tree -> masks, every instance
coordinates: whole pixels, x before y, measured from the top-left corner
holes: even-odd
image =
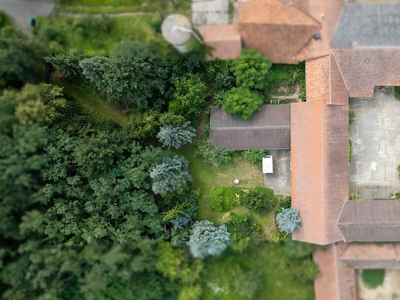
[[[36,39],[35,38],[27,39],[23,34],[12,27],[4,27],[0,33],[0,87],[7,87],[9,86],[19,88],[26,83],[31,83],[35,81],[35,67],[43,63],[43,55],[45,51],[45,46]]]
[[[272,65],[270,60],[264,58],[260,53],[255,50],[251,49],[242,49],[242,55],[239,59],[231,61],[231,70],[235,77],[236,81],[236,86],[248,89],[253,89],[261,91],[267,87],[268,81],[268,74],[270,70]]]
[[[252,91],[245,87],[240,87],[238,88],[234,88],[222,94],[220,97],[222,97],[222,108],[227,112],[234,115],[246,120],[252,118],[254,113],[261,110],[261,106],[263,103],[263,99],[261,95],[257,92]]]
[[[233,151],[228,151],[220,148],[214,144],[208,139],[204,139],[199,143],[197,148],[195,151],[195,155],[197,155],[202,156],[205,162],[215,167],[218,167],[223,164],[233,163],[232,152]]]
[[[278,202],[273,190],[271,189],[260,186],[255,186],[257,187],[247,190],[243,190],[243,195],[241,200],[241,204],[244,205],[250,209],[255,211],[259,213],[268,212],[272,210],[276,207],[277,203]]]
[[[56,71],[61,72],[62,76],[70,80],[78,78],[82,75],[82,70],[79,63],[83,58],[82,56],[74,54],[59,53],[55,54],[49,55],[45,57],[46,62],[51,64]]]
[[[161,127],[159,132],[157,135],[158,140],[164,145],[162,146],[167,146],[168,148],[172,147],[176,149],[180,148],[184,145],[191,142],[192,138],[196,135],[196,131],[194,127],[190,126],[190,122],[186,122],[181,125],[175,126],[171,125],[163,126]]]
[[[174,158],[170,158],[166,160],[162,163],[154,167],[150,173],[150,177],[153,179],[152,189],[154,193],[162,195],[173,192],[177,191],[179,193],[192,179],[188,171],[188,163],[185,158],[176,156]]]
[[[299,212],[297,209],[293,208],[287,208],[289,209],[282,208],[281,212],[277,214],[276,219],[277,220],[279,229],[284,232],[288,234],[290,234],[299,229],[301,224],[301,220],[299,216]]]
[[[128,105],[133,106],[141,110],[148,108],[152,102],[157,103],[159,98],[164,92],[166,84],[168,80],[167,70],[161,61],[153,60],[133,59],[119,58],[94,57],[83,59],[80,63],[83,75],[101,92],[106,94],[109,102],[113,102],[123,100]]]
[[[207,220],[203,220],[195,223],[192,228],[190,238],[188,243],[191,254],[196,258],[204,258],[207,256],[217,256],[221,254],[228,246],[230,242],[230,234],[227,229],[224,225],[217,227],[211,222]]]
[[[203,81],[201,76],[197,74],[189,74],[174,79],[173,82],[175,86],[175,91],[173,95],[173,100],[169,102],[169,111],[175,114],[183,116],[188,119],[201,113],[204,106],[209,95],[209,92],[207,87]]]
[[[130,114],[125,124],[125,128],[130,131],[131,134],[136,138],[141,139],[150,137],[154,137],[159,128],[160,124],[159,118],[160,114],[154,110],[147,110],[144,112],[138,112],[136,111]]]
[[[168,112],[164,112],[166,113],[161,114],[160,119],[160,124],[163,126],[172,125],[176,126],[180,125],[185,122],[186,119],[182,116],[173,114],[174,113]]]

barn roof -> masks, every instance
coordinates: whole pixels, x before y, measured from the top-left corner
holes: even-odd
[[[400,22],[400,4],[386,3],[381,4],[377,3],[348,3],[344,6],[336,31],[335,36],[331,44],[331,48],[341,49],[348,48],[353,48],[372,47],[379,48],[391,46],[400,46],[400,32],[398,29]]]
[[[291,108],[291,130],[292,134],[291,145],[292,180],[292,206],[300,211],[302,222],[300,229],[292,234],[292,239],[319,244],[327,244],[339,241],[343,238],[337,226],[337,222],[343,203],[348,197],[349,192],[348,145],[348,106],[331,106],[321,101],[314,102],[292,103]]]
[[[214,48],[213,52],[207,59],[220,59],[224,60],[233,59],[240,57],[241,51],[241,40],[237,24],[230,24],[228,25],[211,25],[199,26],[198,29],[202,36],[205,44]]]
[[[215,108],[211,109],[210,134],[210,138],[213,143],[222,148],[232,150],[267,149],[290,149],[290,108],[289,104],[283,104],[281,105],[263,105],[261,111],[254,114],[252,120],[244,120],[229,114],[221,109]]]
[[[248,2],[240,3],[238,7],[239,29],[242,39],[244,47],[257,49],[265,56],[270,57],[274,63],[297,63],[296,56],[315,34],[319,32],[321,27],[320,23],[309,15],[294,6],[288,4],[278,0],[253,0]]]
[[[355,241],[364,242],[383,242],[400,241],[400,200],[372,200],[370,201],[346,201],[344,205],[338,221],[338,226],[343,235],[345,242],[351,242]]]

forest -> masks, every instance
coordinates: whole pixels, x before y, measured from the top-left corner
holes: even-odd
[[[253,180],[251,171],[260,172],[260,161],[266,149],[242,152],[222,150],[211,143],[208,137],[210,108],[217,107],[245,119],[250,119],[262,104],[274,105],[274,95],[291,95],[297,87],[300,91],[300,98],[305,100],[304,65],[294,66],[274,65],[255,50],[245,49],[240,59],[231,61],[207,61],[203,59],[208,50],[199,46],[183,56],[161,42],[159,24],[152,16],[145,20],[155,38],[149,40],[125,36],[117,41],[102,39],[102,35],[123,37],[123,27],[105,15],[99,18],[88,16],[78,20],[63,18],[43,20],[30,39],[12,25],[6,14],[0,12],[0,292],[2,299],[20,300],[31,299],[138,299],[142,300],[171,299],[189,300],[214,299],[313,299],[313,281],[319,272],[310,255],[316,246],[292,241],[289,234],[277,226],[274,216],[290,207],[290,197],[275,194],[263,186],[261,177]],[[236,187],[220,174],[234,174],[238,171],[248,173],[249,178]]]

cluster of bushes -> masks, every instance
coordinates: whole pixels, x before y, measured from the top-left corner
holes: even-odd
[[[228,211],[234,207],[240,205],[246,206],[249,209],[258,213],[265,213],[273,210],[276,206],[278,201],[274,194],[273,190],[263,187],[259,186],[252,189],[241,189],[234,187],[225,187],[217,188],[210,193],[209,198],[210,204],[213,209],[219,211]]]
[[[263,157],[269,154],[270,153],[266,150],[258,149],[253,149],[251,150],[247,150],[242,152],[242,157],[248,161],[252,163],[256,163],[261,162]]]
[[[209,164],[210,164],[215,167],[218,167],[223,164],[228,164],[233,163],[233,151],[231,151],[225,150],[220,148],[214,144],[208,139],[204,139],[198,143],[197,148],[194,154],[203,157],[204,161]]]
[[[261,227],[259,223],[255,220],[253,216],[249,213],[238,215],[232,212],[226,225],[228,230],[231,234],[231,239],[234,241],[238,241],[242,240],[247,239],[261,232]]]

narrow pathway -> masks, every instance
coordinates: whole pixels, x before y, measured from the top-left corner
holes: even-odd
[[[300,90],[301,88],[299,84],[298,86],[297,84],[295,93],[294,93],[290,95],[270,95],[271,100],[272,99],[285,100],[289,100],[289,102],[293,102],[290,100],[296,99],[298,103],[303,101],[300,99]]]

